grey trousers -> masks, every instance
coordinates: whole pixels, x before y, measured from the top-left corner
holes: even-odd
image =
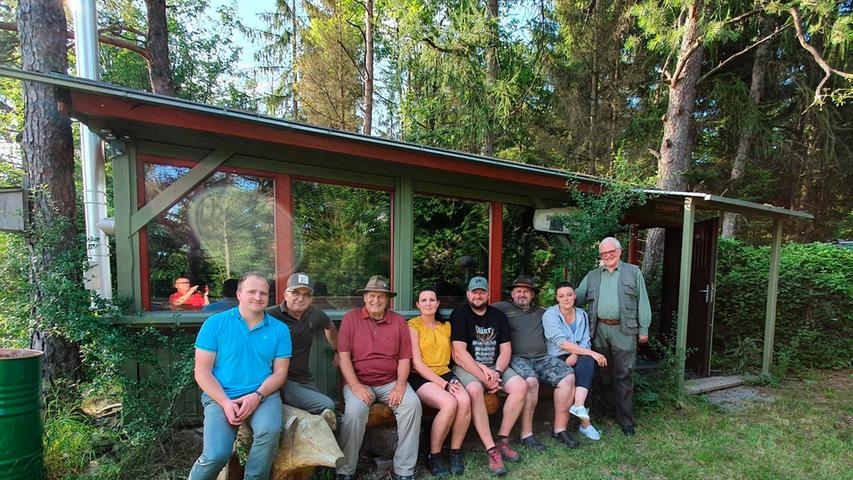
[[[605,402],[605,408],[614,411],[617,423],[621,426],[633,425],[632,405],[633,401],[633,380],[632,373],[634,368],[637,348],[637,337],[633,335],[629,336],[623,334],[618,325],[612,326],[599,323],[596,329],[596,334],[592,341],[593,350],[605,356],[607,360],[607,366],[600,369],[597,384],[601,386],[601,396]]]
[[[406,383],[406,390],[400,405],[392,408],[396,418],[398,439],[394,459],[394,470],[397,475],[405,476],[414,475],[417,462],[422,411],[420,400],[410,386]],[[351,475],[355,473],[368,418],[370,407],[354,395],[348,385],[343,387],[345,410],[339,428],[339,443],[345,457],[336,469],[336,474]],[[381,386],[368,386],[373,392],[376,400],[387,405],[388,397],[396,382],[392,382]]]
[[[288,380],[282,388],[282,403],[301,409],[316,415],[321,413],[327,409],[335,411],[335,403],[331,398],[321,393],[315,383],[299,383],[295,381]]]

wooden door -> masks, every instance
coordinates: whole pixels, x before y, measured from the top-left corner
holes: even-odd
[[[713,326],[719,219],[714,218],[694,224],[694,232],[691,277],[689,314],[687,334],[687,350],[686,368],[701,376],[710,375],[710,362],[713,332]],[[679,278],[681,254],[682,228],[666,228],[665,252],[662,283],[662,305],[661,332],[666,333],[673,332],[674,342],[674,326],[677,322],[677,307],[679,291]]]

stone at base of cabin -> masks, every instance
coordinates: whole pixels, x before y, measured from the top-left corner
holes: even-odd
[[[343,458],[343,454],[331,429],[327,419],[287,405],[283,405],[283,424],[279,447],[273,462],[269,479],[274,480],[307,480],[312,476],[316,466],[335,467],[337,461]],[[248,452],[252,442],[252,432],[247,422],[240,427],[235,448]],[[234,480],[242,478],[242,470],[238,473],[231,464],[237,458],[232,454],[232,459],[220,475],[217,480]]]
[[[375,456],[383,458],[393,458],[395,453],[398,439],[397,434],[397,428],[395,424],[390,426],[386,426],[371,428],[366,430],[363,445],[363,449]]]
[[[171,449],[181,451],[201,453],[203,446],[203,433],[194,428],[192,429],[186,429],[175,432],[172,436],[170,440]]]

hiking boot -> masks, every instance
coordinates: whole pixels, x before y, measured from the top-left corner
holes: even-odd
[[[597,441],[601,439],[600,434],[594,426],[590,424],[590,425],[586,427],[582,426],[579,427],[579,432],[588,438]]]
[[[622,431],[625,436],[634,436],[635,434],[635,430],[633,425],[622,425],[621,427]]]
[[[522,439],[521,438],[521,443],[527,448],[539,452],[545,451],[546,449],[545,445],[540,442],[533,434]]]
[[[354,480],[355,476],[351,474],[336,474],[335,477],[336,480]]]
[[[574,405],[570,407],[569,412],[573,415],[584,421],[589,421],[590,419],[589,412],[587,408],[581,405]]]
[[[489,468],[492,473],[497,476],[501,476],[505,475],[507,471],[505,467],[502,459],[501,454],[497,447],[493,447],[487,451],[488,463]]]
[[[450,472],[454,475],[460,475],[464,474],[465,469],[464,458],[460,450],[455,451],[451,450],[449,454]]]
[[[416,480],[416,479],[415,475],[401,475],[395,474],[394,476],[395,480]]]
[[[440,454],[429,454],[427,458],[425,463],[427,468],[433,477],[443,478],[448,476],[449,472]]]
[[[510,462],[515,463],[520,461],[521,459],[520,455],[509,446],[509,439],[503,438],[497,442],[497,447],[503,459]]]
[[[569,432],[565,430],[560,432],[553,434],[553,437],[562,443],[569,448],[573,449],[579,446],[578,440],[573,437]]]

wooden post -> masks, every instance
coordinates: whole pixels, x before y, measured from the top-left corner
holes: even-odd
[[[134,308],[138,311],[142,309],[142,299],[138,288],[139,284],[138,268],[140,260],[138,254],[138,248],[134,250],[134,238],[136,234],[131,232],[130,219],[136,211],[137,201],[136,197],[137,185],[135,150],[132,145],[126,145],[125,153],[112,159],[113,169],[112,173],[113,179],[115,214],[115,246],[116,256],[122,260],[116,263],[117,295],[134,299]]]
[[[294,220],[291,175],[287,174],[278,174],[275,179],[275,211],[274,215],[275,235],[275,255],[276,303],[282,303],[284,299],[284,293],[288,277],[295,271],[295,251],[293,231]]]
[[[489,240],[489,266],[488,275],[490,302],[496,302],[501,300],[502,286],[502,228],[503,207],[502,202],[493,201],[490,205]]]
[[[629,232],[628,263],[636,265],[638,264],[638,252],[639,230],[639,225],[633,223],[630,227]]]
[[[392,208],[392,283],[397,293],[393,305],[396,310],[413,310],[413,264],[414,196],[414,187],[411,177],[396,178]]]
[[[682,236],[682,244],[678,304],[678,317],[676,347],[676,364],[679,392],[683,394],[684,389],[686,354],[686,341],[688,326],[691,280],[693,240],[695,213],[693,199],[688,197],[684,199],[684,206]]]
[[[772,363],[774,342],[777,299],[780,262],[781,244],[783,228],[783,223],[781,219],[775,219],[774,226],[773,242],[771,246],[768,287],[766,307],[766,318],[764,340],[764,347],[762,369],[762,374],[769,374]]]

